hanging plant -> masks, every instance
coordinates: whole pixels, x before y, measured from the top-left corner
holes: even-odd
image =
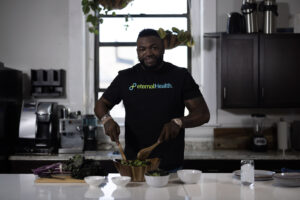
[[[103,16],[108,15],[110,11],[113,11],[111,14],[114,15],[112,16],[116,15],[114,11],[112,10],[119,10],[125,8],[129,3],[133,1],[134,0],[82,0],[81,5],[82,3],[82,10],[83,12],[87,17],[85,21],[93,26],[89,27],[89,31],[92,33],[99,34],[98,30],[97,29],[99,25],[103,23]],[[128,16],[125,16],[125,20],[127,23],[128,19]],[[90,11],[92,11],[95,13],[90,13]]]
[[[185,45],[189,47],[191,47],[194,45],[194,41],[192,36],[190,32],[189,31],[179,30],[178,28],[174,27],[172,27],[172,30],[164,30],[163,28],[159,28],[157,31],[160,36],[163,40],[165,49],[171,49],[176,47],[180,45]]]

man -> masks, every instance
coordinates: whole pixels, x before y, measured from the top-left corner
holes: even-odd
[[[138,151],[153,144],[158,140],[162,143],[151,152],[150,157],[159,157],[161,160],[159,168],[170,171],[182,167],[184,156],[184,128],[194,127],[199,126],[209,121],[210,116],[207,105],[197,85],[187,70],[163,61],[164,49],[163,42],[156,31],[152,29],[145,29],[139,33],[137,41],[137,52],[140,63],[128,69],[120,71],[118,75],[97,102],[95,108],[95,114],[100,119],[104,126],[105,132],[112,140],[119,144],[119,139],[120,129],[118,125],[109,114],[109,110],[123,99],[126,114],[125,121],[125,152],[127,159],[132,160],[136,159]],[[190,113],[184,117],[184,110],[186,106]]]

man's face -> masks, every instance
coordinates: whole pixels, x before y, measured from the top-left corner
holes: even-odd
[[[137,50],[138,58],[142,65],[146,67],[155,67],[159,65],[163,60],[164,49],[160,38],[153,36],[149,36],[145,37],[142,37],[138,38],[137,43]]]

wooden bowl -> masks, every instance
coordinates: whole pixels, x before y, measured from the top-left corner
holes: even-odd
[[[146,159],[146,161],[150,161],[150,164],[146,166],[141,166],[137,167],[121,164],[121,160],[117,159],[113,160],[114,165],[118,171],[122,176],[129,176],[131,177],[131,181],[136,182],[141,182],[145,181],[144,175],[147,171],[151,171],[157,169],[159,165],[160,161],[160,159],[158,158],[152,158],[150,159]]]

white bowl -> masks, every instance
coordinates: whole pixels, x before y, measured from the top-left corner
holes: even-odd
[[[116,177],[113,177],[111,178],[112,182],[118,186],[124,186],[130,182],[131,181],[131,177],[127,176],[120,176]]]
[[[177,174],[181,181],[183,181],[185,183],[192,184],[197,183],[200,179],[202,171],[198,170],[190,169],[182,169],[184,170],[179,170],[178,169]]]
[[[147,184],[150,186],[155,187],[161,187],[165,186],[168,182],[169,180],[169,176],[171,175],[157,176],[153,176],[147,175],[145,174],[144,176]]]
[[[102,183],[105,181],[105,176],[88,176],[84,178],[84,179],[87,184],[89,184],[90,187],[97,187]]]

